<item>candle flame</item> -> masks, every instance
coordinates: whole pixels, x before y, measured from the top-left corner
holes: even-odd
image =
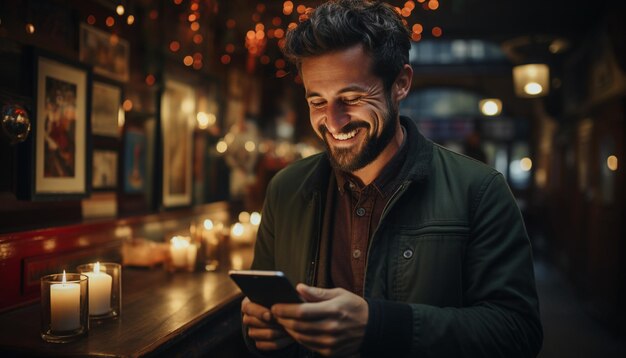
[[[183,237],[179,236],[174,236],[170,241],[173,247],[179,248],[184,247],[188,247],[190,243],[189,242],[188,240]]]
[[[256,212],[252,212],[250,216],[250,223],[256,226],[258,226],[259,225],[261,221],[261,217],[260,213]]]
[[[241,223],[237,223],[233,225],[231,232],[233,236],[242,236],[244,232],[244,227]]]
[[[101,263],[97,262],[96,263],[94,266],[94,270],[92,270],[96,273],[99,273],[100,271],[100,264]]]
[[[66,284],[66,272],[67,271],[63,270],[62,280],[62,284]]]

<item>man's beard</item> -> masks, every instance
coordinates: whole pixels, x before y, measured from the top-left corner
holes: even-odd
[[[342,133],[348,133],[358,128],[363,129],[366,133],[365,142],[353,146],[348,148],[334,148],[329,145],[327,138],[329,134],[324,124],[320,125],[318,129],[322,135],[331,164],[336,169],[346,172],[354,172],[368,165],[378,157],[391,141],[395,135],[396,125],[396,120],[398,116],[398,110],[392,106],[390,98],[386,98],[387,110],[383,115],[381,135],[377,137],[375,132],[370,134],[371,125],[366,122],[357,121],[348,123],[342,130]]]

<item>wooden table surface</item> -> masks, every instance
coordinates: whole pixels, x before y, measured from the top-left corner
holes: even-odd
[[[187,336],[193,335],[198,327],[208,327],[207,332],[221,333],[220,322],[216,321],[227,309],[231,312],[230,317],[239,310],[239,303],[242,297],[239,289],[228,277],[227,272],[229,268],[244,268],[249,267],[252,255],[251,248],[240,248],[231,252],[229,256],[231,261],[214,272],[186,272],[168,273],[162,268],[149,269],[131,268],[123,268],[122,283],[122,313],[120,318],[99,323],[92,323],[88,334],[73,342],[62,344],[46,343],[40,336],[40,307],[39,303],[0,314],[0,352],[11,352],[15,354],[69,356],[131,357],[158,354],[162,353]],[[201,339],[209,341],[214,337],[203,335]]]

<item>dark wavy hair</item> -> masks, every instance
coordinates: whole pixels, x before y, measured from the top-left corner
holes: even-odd
[[[358,44],[363,44],[366,52],[373,57],[373,73],[382,79],[385,89],[389,90],[404,64],[409,63],[410,33],[404,24],[402,19],[392,6],[381,1],[358,0],[333,0],[318,6],[315,10],[304,15],[299,25],[287,33],[283,55],[300,69],[302,58],[316,56],[351,47]]]

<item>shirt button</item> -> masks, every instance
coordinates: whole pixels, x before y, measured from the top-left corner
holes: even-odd
[[[354,250],[353,250],[352,254],[353,258],[357,259],[360,258],[361,254],[361,250],[357,249],[356,249]]]
[[[361,207],[356,210],[356,214],[360,217],[364,216],[366,214],[366,210],[363,208]]]
[[[402,253],[404,254],[402,254],[405,259],[410,259],[413,255],[413,250],[409,249],[407,249]]]

